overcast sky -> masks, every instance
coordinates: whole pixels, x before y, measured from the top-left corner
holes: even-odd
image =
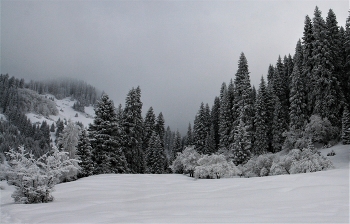
[[[152,105],[156,114],[163,112],[166,123],[173,130],[179,129],[184,135],[187,129],[188,123],[193,121],[201,102],[213,104],[214,99],[219,93],[221,84],[234,78],[240,53],[244,52],[248,61],[252,84],[258,87],[261,76],[266,76],[269,64],[275,64],[279,55],[293,55],[297,40],[302,37],[305,15],[313,17],[314,7],[318,5],[325,19],[330,8],[335,12],[339,25],[344,26],[348,14],[349,0],[337,1],[246,1],[114,1],[12,1],[1,1],[1,73],[29,80],[40,80],[55,77],[72,77],[83,80],[108,94],[114,101],[115,105],[124,104],[126,95],[132,87],[141,87],[144,114]]]

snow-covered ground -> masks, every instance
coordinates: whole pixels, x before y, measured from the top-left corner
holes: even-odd
[[[85,113],[77,112],[72,108],[73,104],[77,101],[73,100],[72,101],[69,97],[61,100],[59,100],[55,99],[56,106],[59,111],[59,115],[51,115],[48,117],[44,117],[44,116],[33,113],[28,113],[26,114],[29,119],[30,119],[32,123],[42,122],[45,120],[50,125],[54,122],[56,122],[59,118],[63,121],[65,118],[68,122],[69,119],[73,121],[74,122],[79,122],[83,123],[84,127],[88,127],[88,124],[92,122],[95,115],[94,111],[93,106],[85,107]],[[46,95],[49,97],[54,97],[51,95]],[[78,117],[76,117],[76,114],[78,114]]]
[[[54,193],[55,201],[51,203],[26,205],[13,203],[11,196],[14,188],[3,181],[1,185],[6,189],[0,190],[1,196],[1,223],[10,222],[37,223],[131,223],[243,223],[247,222],[284,223],[288,222],[307,223],[349,223],[349,156],[350,146],[338,145],[330,149],[321,149],[322,154],[326,154],[333,149],[336,153],[335,157],[330,157],[336,168],[331,170],[313,173],[250,178],[215,179],[211,180],[202,179],[196,180],[183,175],[116,175],[110,174],[93,176],[68,183],[58,184]]]

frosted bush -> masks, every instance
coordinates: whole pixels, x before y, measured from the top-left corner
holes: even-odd
[[[291,174],[300,173],[306,173],[313,172],[330,169],[331,168],[335,168],[329,159],[310,149],[302,149],[304,150],[300,150],[300,159],[298,160],[293,161],[293,162],[290,168],[290,172]]]
[[[264,154],[257,157],[254,157],[250,159],[247,163],[243,165],[243,170],[244,176],[249,177],[255,177],[264,176],[268,176],[274,159],[275,158],[275,154],[267,153],[269,154]]]
[[[26,204],[33,203],[40,203],[53,201],[53,197],[51,193],[54,189],[54,185],[58,183],[61,176],[66,173],[71,169],[77,169],[77,167],[73,165],[74,160],[69,159],[66,152],[61,152],[55,148],[52,153],[45,154],[37,160],[34,158],[33,154],[26,151],[22,146],[17,150],[12,149],[6,153],[10,157],[9,164],[10,167],[7,171],[8,183],[14,185],[16,189],[14,193],[11,195],[14,199],[16,203],[22,203]]]
[[[175,173],[183,173],[184,171],[190,173],[191,178],[192,176],[196,166],[198,166],[197,162],[198,160],[201,156],[194,148],[194,146],[189,146],[191,147],[186,147],[182,153],[178,153],[176,159],[175,159],[170,167],[174,174]]]
[[[210,155],[205,155],[201,158],[198,161],[198,165],[195,169],[194,174],[195,179],[202,178],[208,178],[213,179],[228,178],[239,175],[241,175],[241,171],[230,161],[227,161],[224,155],[220,154],[221,155],[214,154]]]

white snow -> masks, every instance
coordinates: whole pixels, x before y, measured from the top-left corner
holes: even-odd
[[[50,125],[54,122],[56,122],[59,118],[63,121],[65,118],[68,122],[69,119],[73,121],[74,122],[79,122],[83,123],[84,127],[88,127],[89,124],[93,122],[93,119],[95,115],[94,111],[93,106],[85,107],[85,113],[78,112],[73,109],[72,107],[76,100],[72,100],[68,97],[61,100],[56,100],[58,99],[54,98],[56,105],[57,109],[59,110],[59,114],[57,115],[51,115],[48,117],[44,117],[44,116],[33,113],[28,113],[26,114],[29,119],[30,119],[32,123],[40,123],[46,120],[46,122]],[[51,95],[46,95],[49,97],[54,97]],[[76,114],[78,114],[78,117],[75,117]]]
[[[307,222],[324,223],[349,223],[349,156],[350,146],[338,145],[329,149],[321,149],[323,155],[333,149],[337,154],[331,158],[336,168],[331,170],[312,173],[250,178],[214,179],[210,180],[202,179],[196,180],[183,175],[170,174],[166,175],[120,175],[110,174],[93,176],[68,183],[58,184],[54,193],[55,201],[47,204],[15,204],[10,196],[13,191],[13,187],[7,185],[4,180],[1,184],[6,190],[0,190],[1,196],[1,222],[46,223],[167,223],[243,223],[247,222],[284,223]]]

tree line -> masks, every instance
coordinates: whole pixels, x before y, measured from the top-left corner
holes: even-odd
[[[194,119],[193,131],[190,123],[185,145],[195,145],[195,149],[202,154],[223,153],[233,160],[236,165],[244,163],[253,155],[260,155],[270,152],[274,153],[285,149],[302,148],[307,146],[309,140],[326,144],[337,141],[341,138],[346,142],[349,137],[349,117],[348,108],[350,101],[350,15],[347,19],[345,27],[339,27],[334,13],[330,8],[325,21],[321,15],[321,11],[316,6],[312,20],[309,16],[305,16],[304,30],[302,39],[297,42],[294,55],[283,56],[283,60],[279,55],[275,66],[269,65],[266,77],[261,77],[258,92],[251,85],[247,59],[242,52],[238,62],[238,69],[233,80],[231,79],[228,85],[224,82],[221,87],[219,96],[215,98],[212,108],[207,104],[201,103],[200,108]],[[325,128],[325,137],[316,139],[311,137],[309,133],[314,127],[314,122]]]

